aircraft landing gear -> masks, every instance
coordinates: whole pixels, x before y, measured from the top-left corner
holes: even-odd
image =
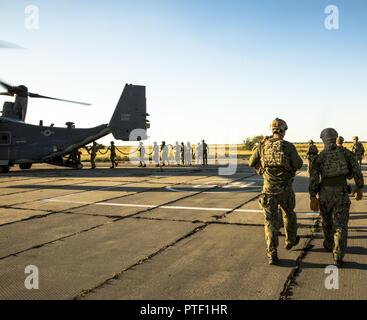
[[[0,173],[8,173],[10,169],[10,166],[7,165],[3,166],[5,165],[1,166],[0,167]]]
[[[31,169],[32,165],[31,163],[21,163],[23,164],[19,164],[20,169],[24,170],[28,170]]]

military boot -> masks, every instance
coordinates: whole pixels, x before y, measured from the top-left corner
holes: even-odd
[[[334,254],[334,263],[337,267],[341,267],[342,266],[344,262],[342,257],[340,255],[336,254]]]
[[[323,242],[323,246],[328,252],[332,252],[333,250],[333,243],[327,240],[324,240]]]
[[[295,242],[293,244],[291,243],[287,243],[285,247],[286,250],[290,250],[291,249],[295,246],[298,245],[298,244],[300,240],[300,236],[296,236]]]
[[[276,251],[274,254],[273,252],[269,258],[269,265],[278,265],[279,261],[278,256]]]

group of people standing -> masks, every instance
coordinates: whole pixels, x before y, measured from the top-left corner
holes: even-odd
[[[333,254],[334,261],[337,266],[342,266],[347,246],[349,213],[351,204],[349,195],[353,195],[356,201],[363,200],[364,179],[361,170],[361,162],[364,152],[363,145],[358,141],[358,137],[354,137],[352,152],[341,145],[343,141],[334,128],[327,128],[321,131],[320,137],[325,148],[319,153],[313,141],[310,145],[308,156],[311,163],[309,170],[310,176],[309,183],[310,209],[315,212],[320,212],[324,238],[323,245],[325,249]],[[302,168],[303,161],[292,143],[284,140],[288,127],[285,121],[277,118],[271,123],[272,136],[265,138],[255,149],[249,161],[250,166],[256,168],[258,174],[262,175],[264,179],[263,190],[259,200],[260,204],[264,211],[265,225],[265,236],[269,265],[278,264],[278,256],[279,234],[282,220],[284,221],[285,239],[285,249],[290,250],[299,243],[300,238],[297,234],[297,217],[295,213],[296,198],[293,188],[293,182],[297,171]],[[349,179],[354,179],[355,184],[353,188],[347,184]]]
[[[187,165],[191,166],[193,164],[193,160],[195,160],[196,164],[207,165],[208,163],[208,156],[209,148],[205,140],[201,140],[194,148],[189,141],[185,144],[184,142],[176,142],[175,145],[167,145],[165,141],[162,141],[161,146],[156,142],[153,143],[153,147],[152,151],[149,155],[157,167],[169,165],[173,163],[178,166],[183,165]],[[140,142],[138,150],[139,154],[139,167],[146,167],[146,150],[142,142]],[[170,154],[170,150],[172,151]]]
[[[365,150],[363,145],[359,140],[359,136],[354,136],[353,139],[352,149],[350,150],[354,155],[357,161],[360,165],[362,165],[362,161],[365,153]],[[313,140],[309,140],[309,147],[307,153],[308,167],[308,171],[310,174],[311,170],[311,165],[313,161],[319,153],[319,151]],[[336,141],[336,145],[340,148],[344,148],[344,139],[342,136],[338,136]]]
[[[91,155],[90,156],[91,169],[95,169],[96,165],[95,160],[97,156],[97,153],[101,151],[99,150],[105,148],[103,147],[105,146],[101,145],[94,141],[91,147],[86,147],[87,152]],[[106,153],[110,152],[111,169],[112,169],[118,166],[117,154],[116,151],[117,147],[115,145],[113,141],[110,141],[110,146],[106,148],[108,149],[102,154],[108,154]]]
[[[173,164],[178,165],[192,165],[194,160],[196,164],[207,165],[208,163],[208,156],[209,148],[204,139],[194,147],[188,141],[187,144],[176,142],[175,145],[168,145],[163,140],[160,146],[154,141],[151,153],[147,153],[144,144],[140,140],[138,149],[131,153],[124,153],[116,147],[113,141],[110,142],[110,146],[103,152],[99,150],[106,148],[94,141],[91,147],[85,147],[90,156],[91,169],[95,169],[96,165],[95,161],[98,153],[104,154],[110,153],[111,169],[117,167],[118,165],[117,151],[126,155],[130,155],[138,152],[139,158],[139,167],[146,167],[146,160],[151,158],[157,167],[169,165]],[[77,148],[70,153],[69,160],[76,168],[81,162],[81,153]]]

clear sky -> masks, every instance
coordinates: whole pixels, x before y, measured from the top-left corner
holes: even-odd
[[[21,1],[0,1],[0,39],[24,46],[26,50],[0,49],[0,78],[13,84],[26,84],[32,92],[68,99],[84,100],[94,105],[88,107],[36,99],[30,100],[27,122],[36,123],[42,118],[47,125],[52,122],[61,127],[67,121],[74,121],[78,127],[88,127],[108,122],[125,83],[147,85],[147,104],[151,122],[150,141],[190,141],[194,143],[204,138],[211,143],[239,143],[247,136],[269,133],[269,124],[274,117],[284,118],[289,124],[288,141],[318,140],[321,129],[333,126],[349,141],[354,134],[367,141],[366,117],[367,113],[367,0],[238,0],[147,0],[89,1],[85,0]],[[327,30],[324,25],[326,5],[337,5],[340,12],[339,30]],[[30,30],[24,27],[25,7],[31,4],[39,8],[39,30]]]

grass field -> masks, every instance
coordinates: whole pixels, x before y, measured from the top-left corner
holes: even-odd
[[[216,158],[216,154],[218,158],[228,157],[229,155],[233,156],[237,151],[237,158],[247,159],[251,156],[252,152],[251,150],[245,150],[243,144],[231,145],[225,145],[221,144],[215,145],[211,144],[209,147],[209,158]],[[117,155],[119,161],[129,161],[129,159],[137,159],[138,157],[137,146],[117,146],[118,150]],[[301,157],[305,159],[308,148],[308,143],[304,143],[295,143],[296,148]],[[109,152],[106,153],[106,148],[101,149],[97,156],[96,160],[102,162],[109,161]],[[82,161],[89,161],[90,157],[86,150],[84,148],[79,150],[82,152]],[[147,154],[151,154],[153,146],[145,146]],[[345,148],[351,149],[353,143],[349,142],[344,144]],[[315,143],[320,152],[323,148],[322,143]],[[172,159],[174,156],[174,151],[170,148],[169,155]],[[363,143],[365,147],[367,151],[367,143]],[[194,151],[195,149],[195,145],[193,145]]]

